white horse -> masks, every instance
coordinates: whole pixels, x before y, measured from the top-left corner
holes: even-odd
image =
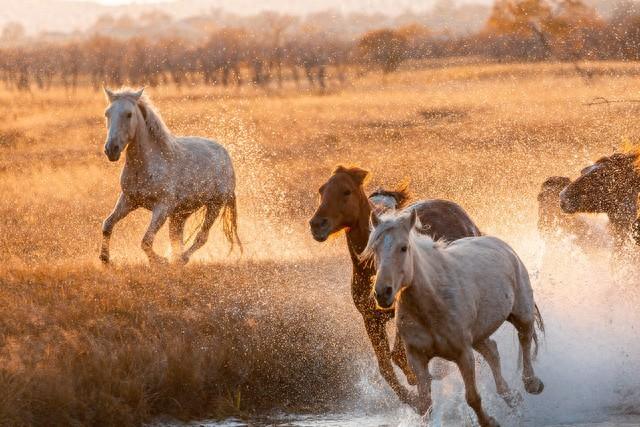
[[[103,237],[100,258],[104,263],[109,263],[109,240],[114,226],[131,212],[141,207],[153,212],[151,222],[143,238],[141,246],[151,263],[166,262],[164,258],[153,252],[154,236],[169,218],[169,232],[174,259],[186,263],[194,252],[206,243],[210,229],[222,209],[223,231],[232,247],[235,241],[241,246],[237,231],[237,212],[235,190],[235,174],[229,154],[224,147],[213,141],[197,137],[177,137],[172,135],[147,97],[143,95],[143,90],[135,91],[124,89],[114,93],[106,88],[105,93],[110,104],[105,112],[108,130],[104,151],[110,161],[118,161],[122,152],[126,151],[126,161],[120,177],[121,192],[115,207],[103,224]],[[193,243],[187,250],[183,252],[183,235],[185,222],[189,216],[202,207],[206,208],[204,220]]]
[[[476,386],[473,348],[486,359],[492,371],[498,392],[511,407],[516,406],[521,400],[521,395],[510,390],[502,375],[497,344],[489,337],[506,321],[512,323],[518,331],[523,363],[523,380],[526,391],[533,394],[540,394],[544,387],[542,381],[535,375],[532,364],[531,345],[533,340],[537,354],[537,337],[534,325],[544,331],[541,316],[535,304],[527,270],[515,252],[505,242],[493,237],[470,237],[457,240],[449,244],[437,242],[415,230],[420,226],[415,210],[410,210],[410,214],[402,214],[382,220],[373,212],[370,221],[374,228],[362,257],[375,260],[377,271],[375,282],[375,298],[379,307],[390,308],[395,302],[397,328],[405,345],[409,363],[418,380],[419,408],[421,413],[427,413],[431,407],[431,378],[427,367],[431,358],[438,357],[453,361],[458,366],[465,384],[467,402],[474,410],[482,427],[499,425],[484,412]]]

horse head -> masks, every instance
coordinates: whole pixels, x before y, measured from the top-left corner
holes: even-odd
[[[137,92],[115,93],[106,88],[104,88],[109,104],[105,112],[108,131],[104,151],[110,161],[115,161],[119,160],[121,154],[130,142],[134,140],[139,126],[144,120],[142,111],[137,105],[143,93],[144,88]]]
[[[332,234],[347,228],[356,227],[362,219],[363,213],[366,217],[364,220],[368,221],[369,210],[365,210],[369,203],[363,189],[363,185],[369,173],[365,170],[355,167],[338,166],[331,177],[319,188],[320,204],[315,213],[309,222],[311,231],[315,240],[323,242]]]
[[[410,208],[410,213],[392,217],[388,219],[382,219],[373,211],[371,215],[371,226],[373,230],[366,248],[362,255],[363,258],[374,259],[377,269],[374,288],[374,295],[379,308],[390,308],[401,290],[413,281],[413,263],[412,254],[411,233],[420,226],[416,210]]]
[[[560,206],[565,213],[576,213],[580,212],[593,213],[606,213],[615,218],[628,210],[630,202],[635,205],[640,179],[635,166],[638,157],[637,153],[624,154],[618,153],[611,156],[601,158],[592,165],[583,169],[580,176],[561,191],[560,196]]]
[[[553,176],[546,179],[541,186],[540,192],[537,197],[538,203],[539,217],[538,226],[539,230],[544,232],[553,230],[560,217],[567,216],[560,207],[560,194],[572,181],[567,177]]]

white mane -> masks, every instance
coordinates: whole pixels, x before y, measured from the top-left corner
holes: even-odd
[[[372,228],[367,245],[360,256],[361,260],[366,261],[372,260],[376,248],[386,233],[390,230],[399,226],[403,226],[402,222],[407,220],[410,214],[405,211],[398,213],[391,212],[381,215],[381,222],[374,228]],[[440,240],[436,241],[429,235],[420,231],[423,227],[418,217],[414,227],[409,234],[409,241],[413,244],[424,249],[440,249],[444,248],[449,244],[444,240]]]
[[[147,131],[151,139],[155,141],[163,147],[170,147],[173,143],[175,138],[169,130],[160,114],[151,101],[144,93],[138,99],[138,92],[130,88],[123,88],[113,93],[114,97],[113,100],[122,99],[127,99],[137,105],[144,117]]]

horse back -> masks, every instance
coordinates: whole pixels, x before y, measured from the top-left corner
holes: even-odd
[[[454,241],[466,237],[481,236],[482,234],[477,226],[463,208],[459,205],[450,201],[438,199],[432,199],[418,202],[410,206],[409,209],[416,209],[422,225],[423,231],[435,240],[439,240]]]

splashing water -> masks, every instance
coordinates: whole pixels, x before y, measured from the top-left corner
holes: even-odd
[[[546,332],[535,367],[538,374],[545,383],[545,391],[539,396],[528,395],[523,389],[518,366],[516,331],[507,323],[494,334],[501,352],[503,372],[508,383],[524,396],[524,404],[515,410],[510,410],[497,395],[490,371],[485,362],[479,358],[478,383],[483,402],[490,414],[507,426],[599,426],[640,425],[640,378],[637,374],[640,361],[640,292],[638,288],[637,271],[621,271],[605,251],[586,254],[567,240],[547,247],[536,233],[509,239],[529,267],[536,299],[546,324]],[[248,423],[234,418],[223,422],[206,422],[199,425],[228,427],[246,425],[275,425],[309,427],[357,426],[476,426],[477,422],[473,413],[464,400],[464,386],[456,369],[444,380],[433,384],[434,408],[429,420],[422,419],[408,408],[398,404],[390,391],[375,380],[377,372],[374,366],[363,363],[361,380],[357,387],[359,391],[350,404],[350,410],[331,413],[308,415],[276,414],[270,417],[253,419]]]

